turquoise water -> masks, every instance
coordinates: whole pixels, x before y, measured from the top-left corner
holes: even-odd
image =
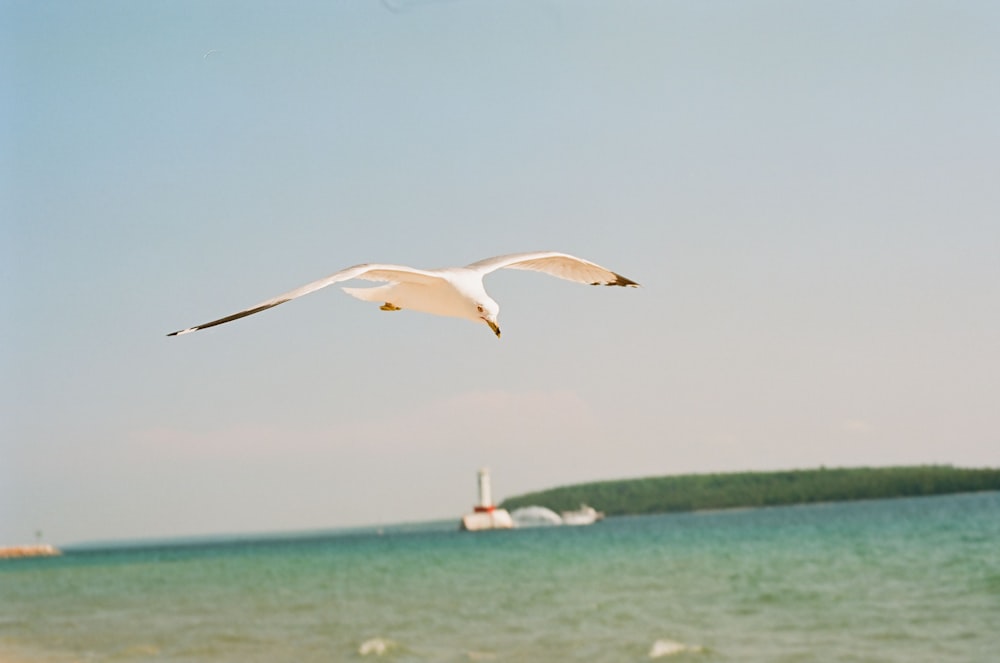
[[[690,514],[613,518],[589,527],[536,529],[473,534],[447,530],[374,532],[180,546],[71,551],[62,558],[14,561],[0,565],[0,660],[165,661],[866,661],[1000,661],[1000,492],[963,495]]]

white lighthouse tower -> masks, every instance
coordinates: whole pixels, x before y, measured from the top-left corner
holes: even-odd
[[[490,477],[488,468],[481,468],[478,473],[479,502],[476,506],[476,510],[484,509],[488,510],[493,508],[493,504],[491,494],[491,490]]]
[[[497,509],[492,501],[489,468],[481,468],[478,473],[478,487],[479,497],[478,502],[474,507],[473,513],[467,514],[462,518],[461,529],[469,531],[476,531],[492,529],[508,529],[514,526],[511,516],[505,509]]]

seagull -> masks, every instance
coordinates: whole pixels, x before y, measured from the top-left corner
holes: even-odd
[[[559,252],[544,251],[510,254],[488,258],[462,267],[450,267],[426,270],[401,265],[369,263],[349,267],[258,304],[222,318],[167,334],[177,336],[223,324],[266,310],[336,283],[357,279],[387,283],[381,286],[358,288],[341,288],[348,294],[363,301],[383,302],[379,309],[385,311],[414,310],[441,316],[460,318],[487,324],[499,339],[501,332],[498,324],[499,304],[488,295],[483,284],[484,276],[504,268],[542,272],[566,280],[593,285],[638,287],[638,283],[585,259]]]

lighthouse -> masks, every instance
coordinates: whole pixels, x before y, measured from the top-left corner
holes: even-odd
[[[461,529],[468,531],[476,531],[492,529],[509,529],[514,526],[510,515],[506,509],[497,509],[492,500],[490,476],[488,468],[481,468],[478,473],[478,502],[474,507],[473,513],[467,514],[462,518]]]
[[[488,468],[481,468],[478,473],[479,501],[474,510],[480,512],[487,512],[495,509],[492,501],[491,492],[490,477]]]

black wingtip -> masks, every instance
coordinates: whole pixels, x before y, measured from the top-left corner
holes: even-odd
[[[629,287],[638,287],[641,285],[617,273],[612,273],[615,278],[612,280],[604,282],[594,282],[590,285],[597,285]]]
[[[289,301],[289,299],[280,299],[282,300],[273,301],[217,320],[167,334],[167,336],[174,336],[181,335],[219,325],[245,317]]]

